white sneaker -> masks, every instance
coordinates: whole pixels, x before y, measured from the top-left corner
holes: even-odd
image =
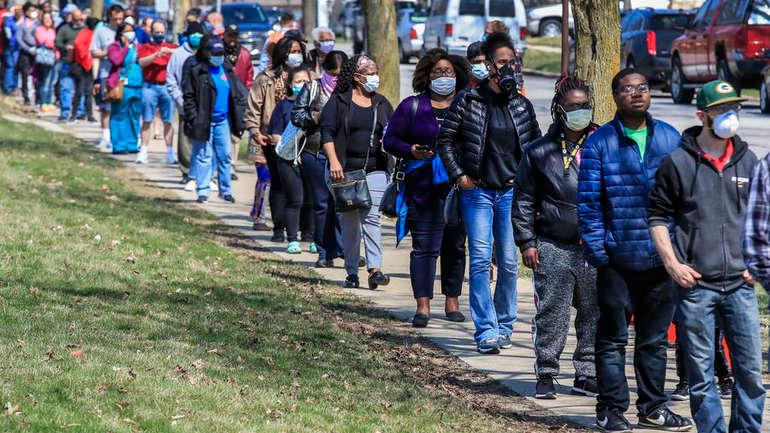
[[[185,184],[184,189],[186,191],[194,191],[196,188],[196,184],[195,180],[190,180]]]
[[[112,152],[112,149],[111,142],[107,140],[101,140],[98,147],[100,151],[107,152]]]
[[[213,179],[210,183],[210,187],[212,192],[218,192],[218,185],[216,181],[214,180]]]
[[[139,164],[146,164],[148,161],[148,152],[147,147],[143,146],[139,149],[138,155],[137,153],[136,163]]]
[[[176,157],[172,148],[168,148],[167,151],[167,163],[171,165],[177,164],[178,162]]]

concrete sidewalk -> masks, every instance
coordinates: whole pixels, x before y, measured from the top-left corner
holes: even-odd
[[[459,324],[446,321],[443,316],[443,300],[439,293],[433,303],[433,312],[429,326],[418,332],[468,364],[502,383],[518,394],[529,397],[534,394],[535,377],[533,373],[534,355],[531,333],[531,321],[535,311],[531,279],[518,279],[519,319],[512,337],[514,347],[494,356],[477,354],[473,340],[473,326],[470,320]],[[392,277],[391,285],[379,290],[357,289],[350,292],[368,299],[400,320],[410,321],[415,309],[409,277],[409,253],[412,246],[408,237],[397,250],[391,221],[383,220],[383,241],[384,257],[383,270]],[[286,244],[276,244],[269,241],[271,233],[253,231],[248,215],[251,207],[256,179],[253,165],[239,163],[237,173],[241,180],[233,182],[233,194],[237,203],[230,204],[214,196],[202,208],[219,217],[228,224],[251,236],[268,249],[285,259],[311,267],[317,257],[312,254],[289,255],[285,253]],[[593,426],[595,399],[569,395],[574,373],[570,360],[575,344],[574,330],[571,329],[562,362],[561,386],[557,400],[531,400],[538,405],[567,420],[583,426]],[[135,155],[115,157],[133,166],[149,185],[169,190],[185,201],[195,205],[195,192],[187,192],[179,182],[181,176],[177,167],[165,164],[165,150],[163,144],[156,141],[150,145],[149,164],[134,164]],[[5,115],[7,119],[17,122],[30,122],[52,131],[70,133],[92,145],[100,138],[99,125],[81,123],[74,125],[57,124],[44,119]],[[341,260],[337,260],[337,268],[315,270],[330,281],[342,283],[346,275],[341,266]],[[670,349],[667,388],[669,392],[675,387],[674,352]],[[631,387],[635,385],[632,364],[632,346],[628,350],[627,374]],[[689,414],[688,402],[678,402],[670,405],[676,412],[685,415]],[[632,405],[627,415],[632,423],[636,422],[635,397],[632,393]],[[770,432],[770,411],[765,409],[763,432]],[[470,319],[466,295],[461,300],[464,314]],[[729,415],[729,401],[723,401],[723,410]],[[635,432],[651,432],[655,430],[635,429]]]

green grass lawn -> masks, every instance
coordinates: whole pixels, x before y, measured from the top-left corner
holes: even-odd
[[[561,47],[561,41],[562,41],[560,36],[545,36],[543,37],[530,37],[526,39],[526,44],[534,46],[545,46],[559,48]]]
[[[561,69],[561,57],[560,53],[551,52],[547,52],[531,48],[528,48],[523,59],[523,67],[527,69],[555,73],[560,73]]]
[[[409,329],[374,314],[362,302],[322,283],[311,270],[276,260],[206,214],[183,207],[157,189],[136,183],[137,173],[69,138],[0,119],[0,217],[0,403],[0,431],[5,432],[447,432],[547,431],[549,426],[522,420],[516,413],[497,408],[485,410],[485,400],[516,401],[517,397],[499,392],[482,393],[489,380],[482,376],[477,383],[468,383],[455,371],[429,388],[421,375],[440,356],[451,357],[434,350],[429,358],[416,356],[424,350]],[[462,390],[477,401],[452,397]]]

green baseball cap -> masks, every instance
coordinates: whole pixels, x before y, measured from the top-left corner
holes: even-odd
[[[747,100],[746,98],[739,97],[736,90],[730,83],[720,80],[714,80],[703,85],[697,95],[696,101],[698,110],[704,110],[719,105],[732,102],[743,102]]]

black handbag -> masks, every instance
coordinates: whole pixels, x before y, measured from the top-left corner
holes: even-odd
[[[453,186],[447,196],[444,205],[444,221],[447,226],[454,227],[459,226],[462,222],[460,207],[460,194],[459,187]]]
[[[380,213],[384,216],[390,218],[398,218],[397,202],[398,194],[404,186],[405,173],[406,169],[404,160],[399,158],[396,162],[391,182],[387,187],[383,195],[380,205]],[[417,96],[412,96],[411,112],[412,116],[410,120],[413,123],[417,113],[419,100]]]
[[[366,178],[366,170],[373,145],[377,122],[377,111],[378,107],[374,106],[374,118],[364,165],[363,169],[344,172],[344,177],[342,181],[331,184],[333,198],[334,198],[336,212],[346,212],[356,210],[366,210],[372,208],[372,201]]]

